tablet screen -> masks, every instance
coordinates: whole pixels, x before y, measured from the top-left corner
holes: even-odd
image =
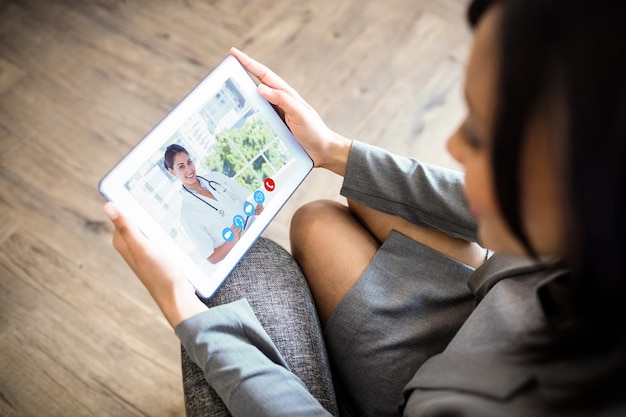
[[[158,241],[164,249],[178,257],[190,281],[201,297],[208,298],[216,291],[238,261],[245,253],[312,169],[312,162],[270,104],[258,94],[256,84],[235,58],[229,56],[182,101],[100,181],[99,188],[103,195],[120,206],[147,237]]]

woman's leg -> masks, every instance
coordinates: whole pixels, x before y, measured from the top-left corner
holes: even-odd
[[[398,231],[408,237],[473,268],[480,266],[486,259],[487,251],[476,243],[456,238],[435,230],[413,224],[397,216],[381,212],[351,200],[348,201],[350,211],[380,244],[388,238],[392,230]]]
[[[261,237],[242,259],[219,290],[210,300],[206,300],[205,304],[211,307],[246,298],[263,327],[272,339],[288,364],[292,372],[302,380],[309,390],[327,410],[336,415],[336,401],[321,329],[309,288],[299,267],[287,251],[274,242]],[[222,401],[208,384],[201,369],[191,360],[183,348],[182,356],[183,379],[187,417],[224,417],[229,415]]]
[[[348,207],[333,201],[321,200],[309,203],[298,210],[292,220],[290,232],[291,252],[305,274],[316,303],[321,322],[325,324],[341,301],[366,269],[382,243],[395,230],[433,249],[474,268],[483,263],[487,252],[477,244],[454,238],[446,234],[410,223],[399,217],[381,212],[352,201]]]
[[[484,261],[487,252],[477,245],[405,221],[399,217],[382,213],[351,201],[348,207],[332,201],[317,201],[304,206],[293,216],[291,232],[291,248],[307,279],[316,303],[321,320],[325,325],[325,337],[340,403],[349,405],[351,414],[365,416],[397,416],[404,387],[425,360],[444,349],[473,308],[474,297],[465,283],[474,268]]]
[[[290,240],[292,254],[302,269],[313,295],[322,324],[326,322],[336,307],[365,270],[378,249],[380,243],[360,224],[347,207],[336,202],[323,200],[312,202],[300,208],[293,216],[290,231]]]

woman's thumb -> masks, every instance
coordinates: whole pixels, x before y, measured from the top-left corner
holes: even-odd
[[[103,207],[103,209],[108,218],[113,222],[117,220],[119,216],[119,212],[116,206],[112,203],[111,202],[107,202]]]

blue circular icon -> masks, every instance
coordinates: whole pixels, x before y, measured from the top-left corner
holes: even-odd
[[[254,214],[255,210],[255,208],[253,204],[249,202],[246,202],[243,207],[243,210],[246,215],[250,216]]]
[[[254,194],[254,199],[256,203],[261,204],[265,201],[265,196],[263,192],[259,190],[257,190]]]
[[[228,242],[232,241],[235,235],[232,229],[230,228],[224,228],[222,232],[222,236],[225,241]]]
[[[239,215],[235,215],[233,219],[233,223],[236,228],[241,229],[244,227],[245,223],[245,219],[243,216]]]

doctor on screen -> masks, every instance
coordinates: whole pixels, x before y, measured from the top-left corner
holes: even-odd
[[[250,208],[247,198],[250,193],[247,189],[221,173],[211,172],[202,176],[196,175],[195,166],[186,149],[180,145],[172,144],[166,149],[164,157],[165,169],[182,182],[181,195],[182,195],[181,222],[200,254],[213,264],[220,262],[236,244],[242,233],[249,225],[251,221],[249,217],[260,214],[264,207],[260,204]]]

